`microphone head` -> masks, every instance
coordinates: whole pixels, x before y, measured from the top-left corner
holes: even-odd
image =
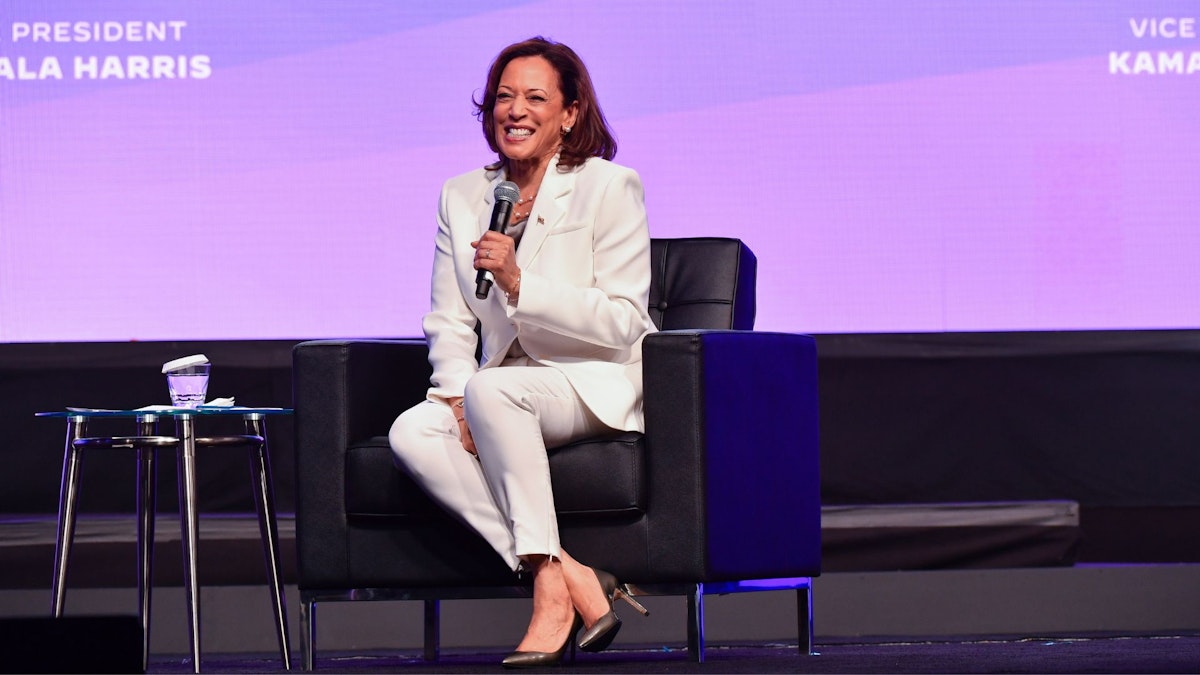
[[[514,183],[510,181],[504,181],[497,185],[494,191],[494,198],[498,201],[505,201],[511,204],[516,204],[520,197],[519,187]]]

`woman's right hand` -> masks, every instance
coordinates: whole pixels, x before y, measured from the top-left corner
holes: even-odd
[[[478,457],[477,450],[471,433],[468,425],[465,419],[460,419],[458,422],[460,434],[464,449],[473,456]]]
[[[465,416],[462,398],[450,399],[450,405],[452,412],[455,416],[463,446],[466,451],[473,456],[478,457],[477,450]]]

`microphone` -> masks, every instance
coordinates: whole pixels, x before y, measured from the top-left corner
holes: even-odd
[[[493,194],[495,202],[488,231],[495,231],[503,234],[507,227],[514,204],[518,201],[520,194],[519,189],[516,184],[510,181],[505,181],[496,186]],[[480,269],[477,273],[475,294],[478,299],[486,299],[494,282],[493,274],[487,270]]]

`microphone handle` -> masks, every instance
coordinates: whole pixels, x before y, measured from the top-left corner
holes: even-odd
[[[503,234],[506,230],[511,214],[513,203],[507,200],[501,199],[496,201],[489,226],[489,231],[496,231]],[[486,299],[494,282],[494,277],[490,271],[481,269],[477,271],[475,296],[479,299]]]
[[[493,275],[489,272],[485,270],[480,270],[477,275],[476,289],[475,294],[478,299],[486,299],[490,292],[493,282]]]

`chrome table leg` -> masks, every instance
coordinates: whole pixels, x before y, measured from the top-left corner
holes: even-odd
[[[156,469],[157,447],[138,444],[137,495],[136,508],[137,512],[138,572],[138,613],[142,628],[143,646],[143,670],[147,669],[149,664],[151,625],[151,602],[153,583],[153,556],[156,510]],[[151,415],[137,417],[138,436],[149,437],[155,435],[156,417]]]
[[[285,669],[290,670],[290,648],[285,596],[283,587],[281,563],[279,552],[279,541],[269,454],[263,421],[263,414],[248,414],[245,421],[247,434],[260,437],[262,442],[252,448],[251,463],[252,480],[254,485],[255,501],[264,553],[264,560],[271,589],[279,647]]]
[[[81,450],[75,446],[75,441],[85,435],[87,418],[82,416],[69,416],[67,420],[66,437],[58,514],[57,537],[52,585],[52,617],[62,617],[65,598],[65,586],[67,570],[76,522],[76,510],[81,462]]]
[[[179,439],[178,460],[179,501],[181,521],[181,536],[183,560],[183,571],[190,641],[194,673],[200,673],[200,598],[198,590],[197,570],[198,518],[196,496],[196,481],[194,420],[191,414],[176,415],[177,435]]]

